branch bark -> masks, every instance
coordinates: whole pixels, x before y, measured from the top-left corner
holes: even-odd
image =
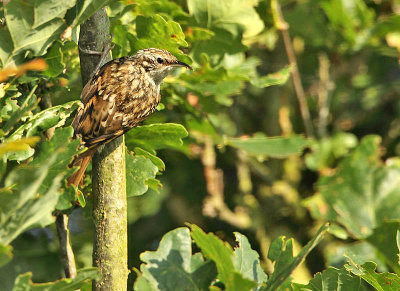
[[[95,231],[93,255],[93,265],[99,268],[102,279],[93,283],[93,290],[126,290],[128,273],[127,264],[127,213],[124,138],[120,137],[104,146],[95,153],[92,164],[93,210],[93,216],[95,227]],[[100,55],[87,53],[91,51],[102,52],[109,39],[109,20],[104,9],[101,9],[81,25],[79,42],[82,78],[83,84],[86,84],[97,65],[100,59]],[[105,61],[111,59],[109,54]]]

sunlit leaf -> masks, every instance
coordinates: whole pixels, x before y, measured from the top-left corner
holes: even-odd
[[[44,57],[48,66],[47,70],[45,70],[44,75],[48,76],[49,77],[53,77],[57,76],[62,73],[65,67],[65,63],[63,61],[63,53],[61,47],[61,43],[59,42],[55,42],[48,51],[46,55]]]
[[[359,265],[350,260],[349,260],[347,265],[345,265],[345,268],[355,275],[360,277],[367,282],[377,290],[382,291],[389,291],[400,290],[400,277],[395,274],[386,272],[384,273],[376,273],[376,263],[372,262],[367,262],[361,265]]]
[[[149,16],[156,14],[160,14],[164,17],[173,18],[171,19],[188,16],[187,15],[182,6],[172,1],[166,0],[138,0],[134,2],[138,5],[135,7],[139,14]]]
[[[43,110],[31,117],[22,125],[18,128],[9,136],[8,140],[12,141],[15,140],[20,139],[24,136],[29,137],[47,129],[53,127],[59,127],[64,125],[66,120],[79,106],[80,102],[78,101],[72,101],[62,105],[55,106],[45,110]],[[28,156],[24,156],[23,159],[27,158],[33,154],[33,150]],[[16,157],[13,159],[17,159]]]
[[[160,158],[155,155],[151,154],[150,152],[146,151],[141,148],[137,147],[135,147],[134,150],[133,150],[136,156],[143,156],[151,160],[152,163],[157,166],[159,172],[160,171],[164,171],[165,169],[165,165],[163,161]]]
[[[37,85],[32,88],[32,89],[26,97],[22,104],[18,107],[18,109],[13,111],[9,118],[2,128],[2,131],[3,129],[5,135],[6,135],[15,127],[17,122],[28,112],[32,110],[37,104],[38,100],[34,94],[38,86]],[[22,96],[19,98],[23,98]]]
[[[247,1],[243,0],[223,1],[191,0],[188,3],[189,12],[194,19],[194,26],[199,26],[210,30],[214,33],[214,37],[201,41],[194,42],[193,52],[195,59],[200,60],[200,57],[203,52],[207,53],[211,58],[212,63],[218,63],[222,58],[224,54],[234,54],[247,49],[242,43],[242,36],[247,37],[251,37],[256,35],[262,31],[264,25],[259,16],[254,8],[257,4],[257,1]]]
[[[136,28],[137,38],[133,44],[135,50],[153,47],[165,49],[175,55],[179,60],[189,64],[192,62],[189,57],[180,51],[179,47],[187,47],[188,45],[185,40],[185,36],[180,26],[177,22],[170,20],[165,20],[161,15],[155,15],[151,17],[139,16],[136,19]]]
[[[143,156],[138,156],[127,153],[126,156],[126,177],[127,185],[126,185],[128,197],[141,195],[147,192],[149,186],[146,182],[149,180],[154,179],[158,171],[157,165],[156,167],[151,160]]]
[[[112,1],[110,0],[88,0],[84,1],[77,1],[76,8],[74,12],[73,19],[73,23],[70,25],[74,27],[80,24],[88,18],[94,13]]]
[[[268,258],[275,263],[274,267],[274,271],[271,275],[267,282],[267,286],[266,290],[276,290],[291,274],[294,270],[305,258],[315,247],[322,239],[328,228],[328,224],[321,227],[311,241],[309,241],[296,257],[293,257],[293,239],[286,240],[285,237],[282,236],[274,240],[271,245],[268,254]]]
[[[218,277],[224,284],[227,290],[250,290],[257,286],[257,283],[246,278],[240,271],[245,271],[240,268],[242,266],[238,265],[239,270],[236,269],[232,259],[234,257],[234,253],[229,244],[225,243],[211,233],[205,234],[197,225],[191,225],[191,235],[193,239],[202,252],[205,257],[213,261],[217,267]]]
[[[286,83],[290,76],[290,73],[292,69],[292,66],[286,66],[286,67],[274,73],[269,74],[264,76],[250,78],[250,83],[255,86],[258,87],[263,88],[268,87],[274,85],[281,85]]]
[[[74,156],[79,152],[78,148],[80,144],[80,139],[72,140],[73,134],[73,127],[68,127],[66,128],[60,128],[56,130],[51,140],[43,142],[38,149],[37,155],[30,165],[34,165],[33,166],[42,164],[48,157],[54,153],[58,153],[55,163],[49,167],[47,175],[45,179],[41,185],[38,191],[39,194],[45,193],[51,185],[54,178],[60,174],[64,179],[73,173],[75,169],[68,168],[68,166]],[[60,192],[62,196],[65,196],[64,190]]]
[[[31,136],[33,137],[24,138],[17,140],[0,144],[0,156],[10,152],[22,151],[26,151],[33,147],[36,143],[40,141],[40,138],[35,136]]]
[[[8,245],[0,244],[0,267],[1,267],[6,264],[11,260],[13,256],[12,251],[13,250],[12,246]]]
[[[183,144],[182,139],[188,135],[187,131],[182,125],[178,124],[170,123],[164,124],[154,124],[136,127],[131,130],[125,135],[125,139],[127,147],[131,149],[135,147],[140,147],[150,152],[154,152],[155,150],[167,148],[179,148]]]
[[[16,1],[8,1],[4,6],[4,13],[7,26],[2,28],[0,35],[0,43],[8,42],[8,45],[1,45],[0,56],[2,62],[4,66],[17,56],[22,56],[26,52],[32,52],[34,56],[39,56],[43,55],[48,47],[63,31],[67,26],[63,18],[68,9],[75,4],[76,0],[66,0],[61,2],[57,0],[52,0],[48,1],[28,1],[24,2]]]
[[[246,1],[242,0],[224,1],[218,1],[210,2],[206,0],[188,0],[188,7],[189,11],[193,16],[197,22],[209,27],[214,26],[234,32],[239,28],[244,29],[244,34],[246,37],[255,35],[261,32],[264,26],[260,18],[253,7],[257,5],[257,1]]]
[[[247,238],[243,235],[237,232],[235,232],[236,241],[238,242],[239,246],[233,250],[235,255],[233,261],[236,270],[238,270],[244,277],[253,281],[257,282],[258,286],[255,290],[259,290],[262,283],[266,282],[267,276],[263,270],[260,264],[259,254],[251,248],[250,244]]]
[[[56,291],[60,290],[67,291],[73,291],[81,288],[87,281],[96,279],[97,280],[101,278],[97,268],[85,268],[83,269],[77,270],[77,274],[75,278],[71,278],[63,279],[53,282],[36,284],[31,281],[32,273],[27,273],[19,275],[16,279],[13,290],[16,291],[24,290],[25,291]]]
[[[361,279],[359,277],[353,276],[347,270],[343,269],[338,269],[331,267],[329,267],[321,273],[317,273],[314,277],[307,285],[297,284],[293,284],[294,291],[324,291],[337,290],[360,291],[365,290],[361,283]]]
[[[139,255],[143,263],[140,268],[142,274],[135,284],[135,290],[141,291],[154,290],[207,290],[216,275],[215,265],[211,262],[205,262],[202,255],[199,253],[192,255],[192,247],[190,235],[188,228],[178,228],[165,234],[162,239],[157,250],[153,252],[147,251]]]

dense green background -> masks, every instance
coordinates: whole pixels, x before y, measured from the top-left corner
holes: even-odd
[[[166,79],[162,87],[162,103],[149,119],[126,135],[127,153],[130,289],[139,273],[143,274],[134,286],[139,290],[157,290],[155,286],[172,290],[194,290],[194,286],[206,288],[211,284],[228,290],[275,289],[285,279],[284,286],[295,290],[334,290],[340,283],[345,290],[400,290],[399,244],[400,202],[400,137],[399,100],[400,5],[391,0],[295,0],[291,1],[201,0],[141,0],[137,1],[65,0],[21,1],[11,0],[0,7],[0,60],[2,68],[22,65],[40,56],[49,66],[44,70],[34,63],[26,73],[0,84],[0,274],[1,290],[11,290],[17,276],[30,271],[34,282],[47,282],[60,279],[63,275],[52,212],[61,210],[69,213],[73,247],[78,267],[83,268],[74,282],[60,281],[74,291],[86,278],[96,278],[96,271],[91,268],[92,238],[90,168],[87,173],[80,203],[86,207],[71,211],[76,199],[73,189],[65,187],[65,179],[73,170],[66,168],[80,143],[71,139],[73,131],[69,125],[77,107],[81,88],[77,40],[80,24],[98,9],[105,6],[110,18],[114,47],[113,58],[133,54],[140,49],[150,47],[164,48],[194,67],[194,72],[179,70]],[[287,48],[294,51],[302,84],[312,129],[307,132],[292,81],[296,66],[288,61]],[[173,261],[192,279],[187,282],[166,261],[172,244],[184,261]],[[18,277],[16,286],[29,285],[29,274]],[[211,235],[206,236],[196,225],[234,246],[234,250]],[[287,28],[290,40],[284,43],[281,30]],[[324,224],[327,220],[332,223],[328,231]],[[247,262],[238,261],[240,256],[248,258]],[[192,257],[191,238],[195,241]],[[307,254],[305,263],[298,265]]]

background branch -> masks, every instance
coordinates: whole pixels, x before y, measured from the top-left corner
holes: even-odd
[[[72,278],[76,277],[76,266],[74,254],[70,242],[70,238],[68,226],[68,222],[69,218],[68,215],[61,212],[56,213],[56,223],[57,236],[59,241],[62,263],[66,279],[67,278]],[[53,107],[52,101],[49,93],[45,92],[45,90],[42,90],[41,95],[40,106],[42,110]],[[50,127],[52,128],[47,129],[45,133],[47,139],[50,140],[53,136],[55,131],[55,127]]]
[[[271,0],[271,6],[275,27],[281,31],[286,52],[289,62],[293,67],[291,71],[292,78],[293,84],[299,104],[301,114],[305,128],[306,133],[308,137],[314,137],[314,131],[307,103],[298,68],[297,62],[289,32],[288,30],[289,26],[285,21],[282,14],[280,6],[277,0]]]
[[[61,253],[63,266],[66,278],[72,278],[76,277],[76,267],[74,255],[72,248],[70,244],[70,239],[68,225],[68,215],[62,213],[58,213],[56,219],[56,223],[57,233],[60,245],[60,251]]]

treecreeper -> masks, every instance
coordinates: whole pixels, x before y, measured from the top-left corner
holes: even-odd
[[[72,123],[74,130],[74,137],[82,139],[83,146],[87,147],[86,151],[75,157],[70,166],[80,166],[79,170],[68,178],[68,184],[78,186],[91,159],[98,147],[124,134],[149,116],[155,110],[161,99],[160,90],[160,85],[164,78],[176,67],[184,67],[192,69],[189,65],[182,62],[166,50],[153,48],[149,48],[138,51],[135,55],[112,60],[98,69],[84,87],[81,94],[81,100],[84,106],[79,108]]]

